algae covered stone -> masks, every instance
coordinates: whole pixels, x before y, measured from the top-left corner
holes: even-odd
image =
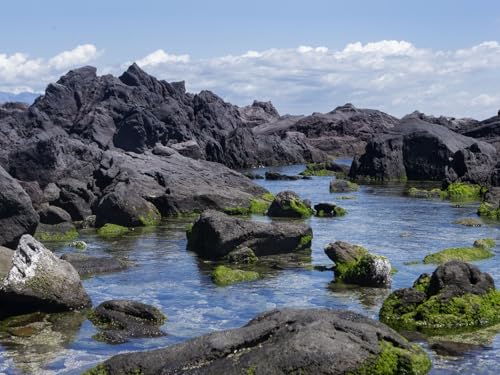
[[[379,287],[390,287],[392,281],[391,272],[391,265],[387,258],[371,254],[364,248],[360,246],[354,245],[342,241],[338,241],[328,245],[325,249],[326,255],[335,263],[334,270],[336,282],[343,282],[349,284],[355,284],[364,286]]]
[[[334,193],[343,192],[353,192],[358,190],[359,186],[355,183],[346,180],[338,179],[333,179],[330,183],[330,192],[336,192]]]
[[[119,225],[107,223],[103,226],[97,230],[97,234],[101,237],[106,238],[112,238],[121,236],[129,232],[129,229],[125,227]]]
[[[423,275],[414,283],[413,287],[396,290],[385,300],[380,311],[380,320],[392,327],[399,330],[417,330],[432,334],[451,330],[480,328],[500,322],[500,292],[495,289],[494,281],[489,274],[481,272],[476,266],[458,261],[451,261],[440,266],[433,272],[432,276]]]
[[[285,191],[277,194],[270,206],[267,212],[267,215],[273,217],[283,217],[302,218],[306,218],[310,217],[313,213],[313,209],[310,207],[310,203],[301,199],[297,194],[291,191]]]
[[[233,269],[223,265],[218,265],[213,271],[211,275],[213,280],[215,284],[222,286],[230,285],[236,283],[257,280],[260,276],[258,272],[239,269]]]
[[[480,239],[475,241],[473,247],[450,248],[428,255],[423,260],[423,264],[441,264],[453,260],[468,261],[472,261],[486,259],[494,256],[492,249],[495,245],[495,241],[491,239]]]
[[[315,216],[320,217],[333,217],[344,216],[347,212],[345,209],[339,206],[332,203],[319,203],[314,206],[315,214]]]

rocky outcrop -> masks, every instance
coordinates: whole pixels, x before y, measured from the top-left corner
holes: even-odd
[[[126,300],[110,300],[102,303],[90,313],[89,319],[102,331],[93,337],[98,340],[113,344],[118,344],[127,342],[129,338],[152,337],[158,337],[166,334],[158,328],[166,321],[166,316],[157,308],[149,305],[134,301]]]
[[[389,288],[392,282],[391,271],[391,265],[387,258],[371,254],[364,248],[360,246],[354,245],[341,241],[328,244],[325,249],[325,253],[335,264],[334,269],[335,277],[335,281],[350,284],[355,284],[363,286]]]
[[[355,108],[352,104],[348,103],[328,113],[314,113],[309,116],[284,116],[276,120],[261,124],[253,129],[257,135],[282,135],[288,132],[296,132],[304,136],[308,144],[331,155],[346,155],[350,156],[362,154],[365,146],[374,136],[394,127],[399,123],[398,119],[382,112],[376,110]]]
[[[267,212],[267,215],[273,217],[281,217],[304,218],[310,217],[313,213],[310,202],[302,200],[295,192],[291,191],[285,191],[277,194],[274,198]]]
[[[492,144],[499,152],[500,148],[500,115],[497,115],[490,118],[480,122],[476,123],[475,126],[470,127],[465,131],[461,133],[466,136],[478,139]]]
[[[385,323],[395,328],[405,330],[420,330],[432,333],[436,331],[479,328],[500,322],[500,292],[495,289],[494,281],[490,275],[479,270],[476,266],[459,261],[450,261],[438,267],[431,276],[427,274],[421,275],[415,282],[412,288],[407,288],[396,290],[385,300],[380,312],[380,320]]]
[[[91,306],[90,299],[82,285],[77,271],[67,262],[58,258],[49,250],[29,235],[24,235],[21,239],[12,260],[12,265],[0,286],[0,317],[23,314],[38,311],[53,312],[80,309]]]
[[[234,250],[245,247],[250,248],[257,257],[279,254],[289,253],[311,247],[312,231],[310,227],[304,224],[279,222],[267,223],[249,221],[229,216],[220,212],[210,210],[201,214],[187,233],[188,239],[188,248],[206,259],[221,259]]]
[[[0,166],[0,246],[5,246],[15,248],[21,236],[26,233],[31,234],[35,232],[39,219],[32,205],[30,198],[17,181],[13,178]]]
[[[345,180],[334,178],[330,183],[330,192],[334,193],[351,192],[357,191],[360,187],[358,185],[352,182]]]
[[[355,158],[351,166],[350,177],[362,180],[388,181],[401,180],[445,180],[449,182],[457,181],[484,184],[488,182],[491,173],[496,163],[496,150],[489,144],[456,133],[443,126],[426,122],[417,117],[408,116],[396,127],[389,133],[379,136],[367,145],[365,153],[360,157]]]
[[[122,354],[109,359],[90,373],[121,374],[139,372],[145,375],[165,373],[202,374],[282,374],[287,373],[318,374],[374,373],[395,374],[410,373],[425,374],[429,371],[431,364],[427,354],[419,347],[411,344],[391,329],[380,323],[350,311],[282,309],[260,315],[241,328],[208,334],[170,347],[149,352]]]

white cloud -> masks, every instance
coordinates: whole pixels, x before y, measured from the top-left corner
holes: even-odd
[[[93,61],[101,54],[93,44],[83,44],[69,51],[64,51],[48,59],[38,58],[31,58],[28,54],[19,52],[9,55],[0,53],[0,91],[18,93],[23,91],[34,92],[40,92],[48,83],[56,80],[69,69],[87,64]]]
[[[395,115],[401,116],[416,109],[435,115],[466,116],[485,118],[497,113],[500,104],[500,42],[488,41],[470,47],[453,50],[434,50],[417,46],[407,41],[383,40],[365,44],[358,42],[351,43],[340,49],[330,49],[324,46],[299,46],[295,48],[273,48],[265,50],[251,50],[238,55],[217,56],[209,58],[192,58],[186,54],[174,54],[159,48],[136,62],[151,74],[170,81],[185,80],[189,91],[196,92],[205,89],[212,90],[227,100],[239,105],[251,103],[254,99],[272,100],[282,113],[310,113],[316,111],[327,111],[346,102],[353,102],[357,107],[377,108]],[[11,91],[23,87],[39,90],[72,67],[85,64],[100,55],[95,46],[85,45],[59,54],[49,59],[33,58],[21,53],[8,56],[0,54],[0,82]],[[106,66],[99,67],[99,71],[119,75],[125,66],[117,61],[113,68]]]
[[[77,65],[85,64],[95,59],[98,55],[97,49],[94,45],[90,44],[86,44],[84,45],[80,45],[70,51],[64,51],[53,57],[48,61],[50,67],[57,69],[65,69]]]

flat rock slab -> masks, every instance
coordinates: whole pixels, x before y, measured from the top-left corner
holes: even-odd
[[[166,348],[147,352],[131,353],[115,356],[98,367],[107,374],[121,374],[139,372],[144,375],[153,374],[223,374],[227,375],[256,374],[346,374],[376,360],[382,351],[381,344],[389,342],[395,347],[411,355],[421,356],[423,365],[418,373],[425,374],[431,366],[423,350],[410,344],[397,333],[381,323],[352,312],[321,309],[298,310],[294,309],[282,309],[260,315],[241,328],[208,334],[183,343]],[[412,361],[408,360],[404,365],[396,366],[391,373],[395,374],[404,367],[414,370]],[[407,357],[399,359],[404,362]]]
[[[124,261],[111,257],[95,257],[76,253],[68,253],[61,256],[61,259],[70,263],[77,271],[81,277],[97,274],[106,273],[118,272],[128,268],[128,264]]]

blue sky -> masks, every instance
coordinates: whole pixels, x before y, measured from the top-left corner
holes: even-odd
[[[274,101],[281,112],[300,113],[331,110],[336,106],[350,101],[359,106],[371,106],[399,115],[418,109],[427,113],[461,116],[488,117],[500,107],[500,1],[324,1],[320,0],[298,1],[168,1],[20,1],[3,2],[0,18],[0,31],[3,36],[0,46],[0,90],[16,92],[27,90],[41,91],[49,82],[73,67],[87,64],[96,65],[101,73],[119,74],[131,61],[142,61],[144,70],[168,80],[186,79],[189,90],[211,89],[229,101],[242,105],[256,98]]]

